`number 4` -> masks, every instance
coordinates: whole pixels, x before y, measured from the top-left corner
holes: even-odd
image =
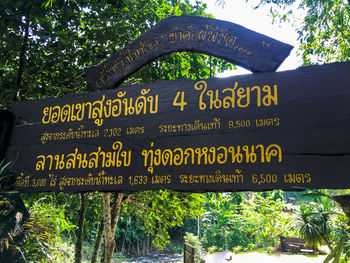
[[[177,92],[177,94],[173,102],[173,106],[177,106],[181,107],[180,110],[181,111],[185,110],[184,109],[184,106],[188,105],[186,104],[188,103],[184,101],[184,91],[180,91],[182,92]],[[181,100],[179,101],[178,102],[180,95],[181,93]]]

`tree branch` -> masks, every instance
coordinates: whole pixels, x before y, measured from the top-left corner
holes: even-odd
[[[29,37],[29,33],[30,21],[29,14],[26,18],[25,33],[19,58],[19,65],[17,79],[17,90],[14,95],[13,97],[13,101],[17,101],[19,97],[19,94],[22,83],[23,74],[24,68],[24,64],[25,54],[27,50],[27,45]]]
[[[81,263],[82,257],[82,248],[83,238],[84,222],[86,211],[86,193],[80,193],[80,206],[78,223],[78,227],[76,231],[76,241],[75,258],[74,262],[77,263]]]
[[[121,208],[122,208],[122,203],[124,194],[123,193],[119,193],[118,196],[115,201],[113,205],[111,223],[111,228],[115,233],[115,229],[116,229],[119,216]]]

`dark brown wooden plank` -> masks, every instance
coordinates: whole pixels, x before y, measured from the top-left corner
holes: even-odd
[[[192,246],[186,243],[184,245],[184,263],[194,263],[195,248]]]
[[[257,191],[275,189],[293,190],[297,187],[318,188],[349,188],[350,158],[350,63],[338,63],[328,65],[307,67],[292,71],[246,75],[222,79],[162,81],[150,84],[128,86],[114,90],[97,91],[90,93],[16,103],[14,109],[15,125],[7,156],[7,160],[16,160],[15,169],[25,179],[20,185],[24,191],[123,191],[128,192],[150,189],[172,189],[186,191],[233,191],[248,190]],[[75,114],[68,115],[73,107]],[[81,109],[82,104],[85,111],[83,117]],[[130,102],[134,107],[125,108]],[[95,163],[94,155],[100,157]],[[45,159],[45,166],[40,162]],[[141,108],[144,102],[147,107]],[[84,154],[88,163],[84,162]],[[154,110],[156,99],[158,103]],[[102,112],[98,110],[101,104]]]
[[[293,47],[271,38],[230,22],[202,17],[183,16],[165,18],[140,37],[104,62],[97,66],[93,66],[86,69],[86,74],[89,88],[93,90],[100,89],[108,89],[120,84],[125,78],[133,73],[143,66],[163,55],[179,51],[186,51],[197,52],[212,55],[216,57],[221,58],[255,72],[264,72],[275,71],[288,55]]]
[[[0,162],[2,161],[5,156],[5,151],[6,153],[7,146],[10,140],[10,137],[13,124],[13,115],[11,112],[1,109],[0,110]]]
[[[190,253],[190,254],[194,255],[195,251],[195,248],[192,246],[186,243],[185,243],[184,247],[186,252]]]

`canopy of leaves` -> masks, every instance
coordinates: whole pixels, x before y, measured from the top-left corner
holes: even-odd
[[[84,73],[84,68],[101,62],[134,40],[163,18],[172,15],[185,15],[208,16],[204,12],[205,6],[198,1],[192,5],[187,1],[165,0],[105,0],[101,1],[87,0],[51,0],[47,1],[39,0],[2,0],[0,6],[0,107],[7,108],[11,105],[13,99],[20,100],[80,92],[86,90],[86,83]],[[165,57],[136,73],[128,83],[143,82],[150,82],[162,78],[168,79],[181,78],[203,78],[209,76],[209,67],[205,63],[208,59],[206,55],[181,53]],[[213,71],[232,67],[231,64],[215,59],[212,64]]]
[[[169,237],[168,230],[173,227],[183,225],[183,219],[200,216],[202,212],[202,206],[204,202],[203,196],[199,194],[193,194],[170,191],[150,191],[140,192],[133,194],[130,201],[126,205],[123,212],[127,215],[133,215],[137,217],[139,221],[143,223],[144,228],[148,234],[153,235],[153,243],[160,248],[165,248],[165,246],[169,241]]]
[[[269,4],[271,12],[275,18],[280,18],[282,21],[289,20],[294,12],[296,11],[296,7],[305,12],[302,24],[298,29],[301,53],[305,65],[313,64],[326,63],[341,61],[349,61],[350,57],[350,5],[349,1],[343,0],[259,0],[257,6],[265,4]],[[252,2],[257,3],[254,0]]]

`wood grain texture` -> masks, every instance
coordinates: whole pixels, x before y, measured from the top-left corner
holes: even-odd
[[[13,124],[13,117],[14,119],[12,112],[0,109],[0,162],[2,161],[5,156],[5,153],[10,140],[11,132]]]
[[[151,62],[159,57],[173,52],[184,51],[197,52],[212,55],[216,57],[221,58],[255,72],[268,72],[275,71],[288,55],[293,47],[289,45],[230,22],[202,17],[182,16],[165,18],[137,39],[102,63],[97,66],[93,66],[86,69],[86,75],[89,89],[91,90],[112,88],[117,86],[127,77],[143,66]]]
[[[113,90],[96,91],[89,93],[15,103],[14,107],[15,125],[7,156],[7,160],[16,160],[14,167],[22,179],[22,191],[63,191],[72,192],[101,190],[130,192],[151,189],[171,189],[194,192],[209,191],[233,191],[248,190],[257,191],[273,189],[294,190],[296,186],[311,188],[349,188],[350,158],[350,63],[336,63],[327,65],[306,67],[291,71],[245,75],[221,79],[161,81],[149,84],[127,86]],[[68,109],[74,109],[75,114],[67,118]],[[84,104],[84,114],[77,108]],[[156,111],[151,112],[155,107],[156,97],[158,102]],[[105,161],[114,156],[114,162]],[[44,157],[45,165],[39,163]],[[98,154],[99,160],[93,159]],[[84,154],[87,161],[84,165]]]

